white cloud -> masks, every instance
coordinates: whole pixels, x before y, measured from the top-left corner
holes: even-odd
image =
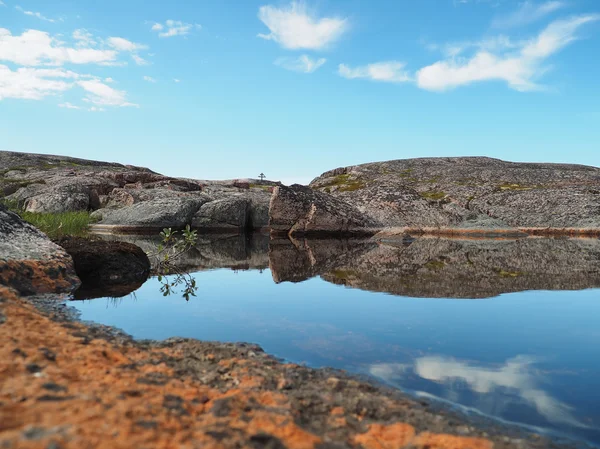
[[[139,107],[138,105],[131,103],[126,100],[126,91],[117,90],[98,80],[94,79],[92,80],[86,80],[78,81],[77,84],[89,93],[84,100],[98,106],[112,106],[125,107],[130,106],[135,107]]]
[[[158,32],[159,37],[164,38],[185,35],[189,34],[192,29],[194,25],[174,20],[167,20],[164,24],[158,23],[154,23],[151,28],[152,31]],[[195,26],[198,28],[201,26],[197,25]]]
[[[36,100],[40,100],[47,96],[64,92],[68,90],[73,86],[72,80],[80,78],[79,74],[61,69],[48,69],[20,68],[13,71],[5,65],[0,65],[0,100],[8,98]]]
[[[292,2],[287,8],[279,8],[269,5],[259,7],[258,18],[270,29],[270,34],[258,34],[261,38],[275,41],[285,48],[290,49],[308,49],[317,50],[325,48],[340,38],[349,28],[348,19],[335,17],[325,18],[319,18],[309,12],[305,4],[301,2]]]
[[[77,110],[81,109],[81,107],[74,105],[69,102],[65,102],[65,103],[58,104],[59,107],[69,109],[73,109]]]
[[[15,9],[21,12],[26,15],[38,18],[38,19],[49,22],[54,23],[56,22],[56,20],[48,18],[44,16],[40,13],[26,10],[19,6],[15,6]]]
[[[94,38],[92,34],[85,29],[78,29],[73,32],[72,37],[77,41],[76,46],[79,47],[91,47],[96,46],[98,42]]]
[[[17,64],[26,66],[49,65],[61,65],[65,63],[80,64],[115,64],[118,52],[114,50],[103,50],[88,48],[76,48],[66,47],[63,43],[52,37],[46,32],[31,29],[24,32],[19,36],[13,36],[9,30],[0,27],[0,61],[7,61]]]
[[[556,21],[547,26],[535,39],[518,43],[519,49],[494,52],[486,50],[479,50],[471,58],[452,58],[437,62],[418,71],[416,76],[418,86],[424,89],[436,91],[443,91],[480,81],[504,81],[513,89],[520,91],[527,91],[543,89],[535,81],[548,70],[543,61],[578,38],[574,35],[579,27],[587,23],[599,20],[600,15],[582,15]]]
[[[326,58],[313,59],[307,55],[302,55],[297,58],[281,58],[277,59],[274,63],[279,66],[288,70],[304,73],[312,73],[326,63]]]
[[[93,106],[87,109],[87,110],[91,112],[104,112],[105,110],[106,109],[99,107]]]
[[[114,81],[114,79],[110,77],[108,77],[104,79],[104,82],[107,83],[113,83]]]
[[[345,78],[352,79],[367,79],[375,81],[398,83],[411,81],[411,77],[405,69],[405,64],[398,61],[386,61],[353,68],[341,63],[338,68],[339,75]]]
[[[182,81],[180,79],[176,79],[176,78],[172,80],[176,83],[180,83]]]
[[[143,79],[148,82],[155,83],[156,83],[156,79],[153,78],[149,76],[143,76]]]
[[[145,49],[148,49],[146,45],[135,43],[126,39],[119,37],[109,37],[107,40],[108,45],[112,47],[119,51],[134,52]]]
[[[553,0],[537,4],[529,0],[522,3],[516,11],[509,15],[498,17],[492,22],[492,26],[496,28],[506,28],[522,26],[535,22],[556,11],[567,6],[566,2]]]
[[[149,62],[143,58],[136,54],[132,54],[131,56],[134,61],[137,65],[142,66],[149,65]]]

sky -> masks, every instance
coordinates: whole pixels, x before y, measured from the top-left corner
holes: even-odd
[[[0,0],[0,150],[66,155],[143,166],[168,175],[206,179],[254,178],[263,171],[269,179],[306,183],[323,172],[341,166],[394,159],[441,156],[486,156],[515,161],[565,162],[600,166],[600,1],[594,0],[311,0],[293,2],[274,0],[102,0]]]

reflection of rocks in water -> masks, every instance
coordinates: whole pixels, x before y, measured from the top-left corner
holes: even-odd
[[[261,233],[253,233],[249,234],[199,234],[196,246],[176,259],[176,264],[179,270],[190,272],[209,269],[228,268],[237,270],[258,269],[265,269],[269,267],[268,252],[269,236]],[[161,238],[157,236],[115,235],[108,235],[104,238],[120,240],[133,243],[139,246],[148,254],[156,253]],[[151,256],[153,267],[156,262]]]
[[[299,240],[277,239],[271,241],[269,247],[269,258],[273,279],[277,283],[288,281],[293,282],[300,282],[334,269],[340,265],[348,263],[358,255],[368,252],[378,245],[373,241],[368,239],[356,239],[336,240],[332,239],[314,240]]]
[[[72,294],[72,300],[87,300],[99,298],[121,298],[131,294],[140,288],[143,284],[143,282],[136,282],[138,283],[124,284],[93,284],[83,283],[79,289]]]
[[[600,286],[600,240],[590,239],[544,239],[530,238],[514,240],[468,240],[421,238],[411,244],[395,243],[392,239],[378,244],[368,241],[324,241],[304,240],[294,245],[290,243],[271,245],[270,252],[271,267],[275,281],[298,281],[319,275],[328,282],[366,290],[385,292],[397,295],[417,297],[479,298],[492,297],[503,293],[530,290],[575,290]]]

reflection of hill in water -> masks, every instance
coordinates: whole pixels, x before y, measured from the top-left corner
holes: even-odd
[[[513,240],[468,240],[433,238],[420,238],[408,243],[393,239],[377,242],[370,240],[349,239],[297,240],[280,239],[270,240],[268,235],[256,233],[249,235],[201,235],[196,246],[179,260],[179,268],[190,272],[220,268],[239,270],[271,268],[274,282],[300,282],[316,276],[332,283],[360,289],[414,297],[480,298],[493,297],[503,293],[531,290],[575,290],[600,287],[600,239],[562,239],[528,238]],[[159,243],[157,238],[137,236],[111,236],[115,239],[130,241],[151,254]]]
[[[408,245],[392,240],[381,243],[369,241],[305,240],[292,243],[287,241],[272,241],[268,251],[274,282],[298,282],[318,275],[326,281],[350,287],[405,296],[420,297],[477,298],[493,297],[503,293],[530,290],[573,290],[600,287],[600,239],[542,239],[530,238],[514,240],[466,240],[421,238]]]

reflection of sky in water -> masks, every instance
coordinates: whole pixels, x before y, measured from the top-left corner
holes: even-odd
[[[198,296],[187,302],[178,296],[162,297],[156,280],[149,281],[132,296],[115,302],[104,299],[71,303],[82,312],[82,318],[117,326],[138,338],[192,337],[205,340],[254,342],[263,346],[268,353],[296,362],[304,362],[314,366],[330,366],[374,375],[391,384],[407,390],[427,393],[504,419],[555,430],[600,443],[600,338],[598,327],[600,312],[599,290],[513,293],[492,299],[464,300],[408,298],[339,287],[316,278],[297,284],[274,284],[269,272],[216,270],[197,273]]]

